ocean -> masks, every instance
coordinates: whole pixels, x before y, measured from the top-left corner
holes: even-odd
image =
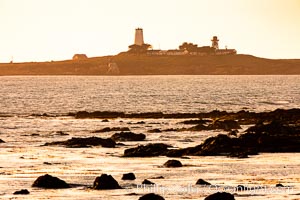
[[[115,111],[129,113],[153,112],[174,113],[188,113],[209,112],[214,110],[236,112],[242,110],[257,112],[270,111],[281,109],[300,108],[300,75],[285,76],[259,76],[0,76],[0,138],[6,143],[0,143],[0,199],[113,199],[136,200],[143,194],[153,192],[158,193],[166,199],[174,200],[187,199],[203,199],[209,194],[219,191],[228,191],[235,194],[236,200],[260,199],[300,199],[300,153],[261,153],[246,159],[230,158],[223,156],[191,156],[179,159],[185,166],[173,169],[163,167],[163,163],[170,159],[165,156],[145,158],[122,158],[124,150],[142,144],[162,142],[179,148],[199,145],[205,138],[226,132],[220,130],[195,132],[185,131],[181,132],[171,131],[156,133],[147,132],[155,128],[163,129],[179,128],[191,126],[179,124],[186,119],[155,119],[117,118],[106,121],[99,119],[77,119],[67,113],[82,111]],[[106,138],[116,132],[95,133],[95,131],[106,127],[128,127],[133,133],[146,133],[146,141],[124,142],[125,146],[114,148],[95,147],[87,148],[68,148],[60,146],[42,146],[48,142],[67,140],[73,137],[89,137],[94,136]],[[67,189],[58,190],[34,188],[30,187],[35,179],[43,174],[50,174],[77,186]],[[124,189],[102,191],[90,189],[95,178],[103,173],[111,174]],[[121,181],[122,173],[134,172],[137,178],[133,181]],[[244,185],[255,188],[248,191],[233,191],[236,185]],[[199,177],[213,184],[209,187],[195,185]],[[142,187],[141,183],[146,178],[157,184],[156,187]],[[29,189],[30,195],[13,195],[13,192],[22,189]],[[288,187],[279,189],[274,186],[279,182]],[[247,129],[249,125],[243,125],[241,132]],[[162,175],[164,179],[154,179]]]

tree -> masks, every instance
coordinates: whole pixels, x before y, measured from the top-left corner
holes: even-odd
[[[196,52],[198,48],[198,45],[196,44],[184,42],[183,44],[179,46],[179,49],[182,50],[187,50],[189,52]]]

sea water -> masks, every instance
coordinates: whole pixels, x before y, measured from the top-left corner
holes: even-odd
[[[214,110],[227,111],[247,110],[256,112],[269,111],[279,108],[286,109],[300,107],[300,76],[110,76],[42,76],[38,77],[17,76],[13,77],[0,77],[0,138],[6,142],[0,144],[0,199],[120,199],[131,200],[138,199],[142,194],[154,192],[172,200],[189,199],[203,199],[209,194],[219,191],[227,191],[235,194],[235,199],[300,199],[300,153],[262,153],[246,159],[229,158],[221,156],[179,158],[185,167],[179,168],[164,168],[163,163],[170,159],[164,156],[149,158],[122,158],[124,150],[142,144],[161,142],[180,148],[198,145],[206,138],[224,132],[220,131],[182,132],[174,132],[148,133],[147,131],[156,128],[161,129],[191,127],[179,123],[185,119],[111,119],[107,122],[97,119],[77,119],[65,115],[70,112],[85,111],[122,111],[127,113],[146,112],[182,113],[207,112]],[[116,132],[92,133],[104,127],[128,127],[133,132],[146,134],[146,140],[139,142],[124,142],[125,146],[114,148],[93,147],[89,148],[67,148],[59,146],[42,146],[47,142],[67,140],[73,137],[109,137]],[[47,173],[77,186],[70,189],[49,190],[30,187],[36,178]],[[103,173],[111,174],[124,189],[100,191],[89,189],[96,177]],[[137,178],[133,181],[121,181],[122,173],[134,172]],[[11,193],[21,189],[29,189],[30,195],[16,196]],[[213,185],[208,187],[194,185],[200,177]],[[144,187],[140,184],[146,178],[157,184],[155,187]],[[250,191],[235,191],[237,184],[252,187]],[[44,113],[56,115],[52,117],[32,115]],[[288,187],[282,188],[275,188],[278,182]],[[165,179],[152,179],[161,175]],[[241,133],[249,126],[242,126]]]

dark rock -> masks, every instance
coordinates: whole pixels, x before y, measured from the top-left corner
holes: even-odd
[[[152,193],[148,193],[150,194],[143,195],[143,196],[138,199],[140,200],[165,200],[162,196]]]
[[[277,186],[275,187],[284,187],[284,185],[279,183],[275,185]]]
[[[187,130],[191,131],[195,131],[210,130],[222,129],[227,131],[233,129],[241,129],[240,125],[236,121],[232,120],[217,120],[212,123],[208,125],[207,126],[202,123],[192,127]]]
[[[241,185],[237,185],[239,186],[235,187],[235,190],[239,192],[242,192],[248,190],[252,189],[247,187],[248,186]]]
[[[142,184],[147,185],[154,185],[154,183],[146,179],[142,182]]]
[[[137,196],[139,194],[133,192],[133,193],[124,194],[127,196]]]
[[[236,129],[241,129],[241,128],[237,121],[231,120],[217,120],[212,123],[212,124],[207,127],[210,129],[214,129],[212,130],[219,129],[227,130]]]
[[[23,190],[16,191],[12,194],[16,195],[26,195],[31,193],[26,189],[21,189]]]
[[[96,178],[93,184],[93,188],[96,189],[102,190],[105,189],[122,189],[121,187],[118,183],[111,175],[103,174],[99,177],[96,177]]]
[[[146,132],[151,133],[159,133],[163,132],[159,129],[157,128],[155,129],[149,130]]]
[[[55,135],[63,136],[70,135],[62,131],[57,131]]]
[[[267,124],[260,123],[247,129],[245,134],[241,135],[239,138],[242,145],[250,147],[256,147],[259,152],[299,152],[300,140],[300,128],[299,124],[285,124],[282,122],[277,121],[273,121]]]
[[[247,133],[252,133],[262,135],[260,134],[273,135],[291,135],[300,134],[299,129],[297,131],[297,128],[285,124],[279,121],[272,121],[272,122],[267,124],[259,123],[254,126],[251,127],[246,130]]]
[[[170,128],[162,130],[164,132],[180,132],[189,130],[190,129],[182,128]]]
[[[198,179],[196,183],[196,185],[210,185],[212,184],[202,179]]]
[[[123,180],[135,180],[136,178],[134,174],[135,173],[125,173],[127,174],[123,174],[122,179]]]
[[[247,111],[243,111],[236,113],[231,113],[216,111],[209,113],[185,115],[186,114],[165,114],[165,117],[187,117],[218,118],[223,120],[217,120],[213,123],[208,125],[199,124],[196,126],[190,128],[174,129],[168,129],[171,131],[182,131],[186,130],[193,131],[219,129],[230,130],[240,128],[236,120],[244,120],[249,122],[258,121],[262,121],[247,129],[245,133],[236,137],[220,134],[216,136],[208,138],[201,144],[196,146],[180,149],[171,149],[163,148],[155,149],[150,146],[141,146],[134,148],[125,150],[124,156],[137,156],[141,157],[150,156],[158,156],[165,155],[171,157],[194,156],[228,156],[240,158],[246,158],[250,155],[256,155],[260,152],[300,152],[299,145],[300,147],[300,109],[293,109],[289,110],[278,110],[271,112],[255,113],[251,113]]]
[[[229,157],[244,158],[249,158],[247,152],[233,152],[229,154]]]
[[[151,177],[151,179],[164,179],[164,177],[162,176],[159,176],[155,177]]]
[[[143,141],[146,137],[146,135],[141,133],[140,134],[136,134],[131,132],[119,132],[121,133],[116,133],[111,136],[111,139],[115,141]]]
[[[144,119],[149,118],[147,119],[151,118],[154,119],[163,118],[164,116],[165,115],[161,112],[147,112],[145,113],[136,113],[126,114],[126,117],[129,118],[137,118]]]
[[[232,194],[224,192],[219,192],[212,194],[206,197],[204,200],[235,200],[234,196]]]
[[[51,189],[66,188],[70,188],[70,185],[68,184],[64,181],[56,177],[54,177],[50,175],[46,174],[46,175],[38,177],[34,182],[32,186],[33,187],[47,188]]]
[[[238,131],[239,130],[234,129],[236,130],[231,130],[228,132],[228,136],[232,136],[237,137]]]
[[[62,145],[71,148],[76,148],[94,146],[99,146],[111,148],[115,147],[116,143],[111,139],[109,138],[105,139],[97,137],[81,138],[76,138],[74,137],[66,141],[60,141],[56,142],[46,143],[45,146],[58,145]]]
[[[161,112],[138,113],[134,113],[126,114],[122,112],[100,112],[98,111],[94,112],[90,112],[82,111],[75,113],[70,113],[66,116],[73,116],[77,118],[100,118],[104,119],[115,118],[134,118],[145,119],[150,118],[154,119],[163,118],[181,119],[194,118],[205,119],[209,118],[214,119],[231,120],[235,120],[239,122],[239,124],[255,124],[260,121],[268,121],[277,120],[282,121],[287,123],[287,124],[291,122],[295,122],[299,120],[300,114],[300,109],[290,109],[288,110],[278,109],[271,112],[267,112],[255,113],[247,111],[242,110],[236,113],[230,113],[230,112],[214,110],[214,111],[206,113],[177,113],[165,114]],[[201,121],[198,123],[201,124]]]
[[[6,143],[1,139],[0,139],[0,143]]]
[[[109,127],[105,127],[105,128],[98,130],[93,131],[93,133],[97,133],[106,132],[110,132],[111,130],[111,128]]]
[[[95,133],[101,133],[105,132],[118,131],[129,131],[131,130],[127,127],[115,127],[109,128],[111,127],[105,127],[105,128],[98,130],[92,132]]]
[[[244,158],[249,158],[248,154],[246,153],[241,153],[236,157],[241,159]]]
[[[102,122],[109,122],[109,120],[107,119],[103,119]]]
[[[114,118],[123,117],[126,115],[122,112],[112,112],[106,111],[102,112],[98,111],[92,112],[82,111],[78,111],[80,112],[75,113],[75,118],[100,118],[104,119],[109,118]]]
[[[220,134],[214,137],[211,137],[205,140],[203,144],[201,146],[201,150],[197,152],[195,152],[195,155],[203,155],[207,156],[212,155],[220,155],[223,153],[233,152],[232,151],[232,147],[234,144],[234,140],[227,136],[227,135]]]
[[[137,147],[128,149],[127,148],[124,152],[124,157],[150,157],[163,155],[167,153],[169,147],[171,147],[171,146],[161,143],[157,143],[153,144],[152,143],[145,145],[141,145]]]
[[[165,164],[164,162],[164,166],[167,167],[182,167],[182,163],[180,161],[176,160],[168,160]]]
[[[170,149],[172,150],[168,150],[165,155],[168,157],[181,157],[186,154],[186,149]]]

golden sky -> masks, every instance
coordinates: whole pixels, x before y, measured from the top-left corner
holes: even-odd
[[[43,0],[0,0],[0,62],[8,62],[13,58],[14,62],[62,60],[70,59],[76,53],[84,53],[90,57],[115,54],[128,49],[128,45],[133,44],[135,28],[140,27],[144,29],[144,39],[146,43],[152,44],[155,49],[175,49],[184,41],[196,43],[200,46],[211,44],[210,39],[215,35],[220,38],[219,47],[224,48],[226,44],[230,48],[235,48],[240,54],[251,54],[259,57],[276,58],[300,58],[300,0],[150,0]]]

